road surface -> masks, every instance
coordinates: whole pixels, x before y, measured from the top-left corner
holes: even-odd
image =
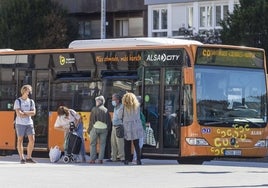
[[[91,165],[87,163],[73,163],[65,164],[61,161],[57,163],[50,163],[49,158],[34,158],[39,162],[36,164],[20,164],[17,154],[10,156],[0,157],[0,178],[1,188],[13,188],[17,187],[24,188],[64,188],[78,187],[99,188],[159,188],[239,188],[245,187],[249,188],[268,187],[268,163],[264,162],[212,161],[206,162],[202,165],[182,165],[173,160],[158,160],[142,159],[143,165],[139,166],[135,165],[125,165],[119,162],[110,163],[106,162],[101,165],[97,164]]]

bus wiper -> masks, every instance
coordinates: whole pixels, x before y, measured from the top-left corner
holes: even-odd
[[[249,123],[258,127],[262,127],[262,125],[258,123],[254,122],[253,121],[248,119],[249,118],[237,118],[233,120],[236,122],[238,122],[245,121]]]
[[[233,122],[223,121],[213,121],[209,122],[204,122],[204,125],[215,125],[228,124]]]

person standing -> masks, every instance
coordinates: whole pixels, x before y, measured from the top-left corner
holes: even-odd
[[[140,117],[140,106],[139,102],[136,97],[135,94],[131,93],[127,93],[123,96],[122,101],[122,103],[124,107],[123,115],[124,135],[124,144],[125,156],[125,160],[124,164],[127,165],[131,160],[131,143],[133,142],[137,157],[137,165],[141,165],[141,152],[139,144],[139,139],[142,139],[144,134],[144,129],[143,131],[142,123]]]
[[[32,152],[34,148],[35,138],[35,133],[34,126],[32,118],[36,113],[35,103],[34,100],[30,99],[29,97],[32,93],[32,86],[30,85],[23,85],[21,88],[21,97],[15,100],[14,105],[14,109],[16,113],[15,126],[17,138],[17,149],[20,159],[20,163],[23,164],[27,162],[28,163],[36,163],[36,161],[32,159]],[[24,136],[28,136],[27,155],[26,159],[25,160],[23,149],[23,140]]]
[[[124,145],[124,138],[121,138],[117,137],[116,132],[116,128],[119,126],[123,126],[122,113],[123,115],[123,106],[121,102],[121,96],[118,94],[116,93],[112,95],[112,104],[114,107],[114,111],[112,120],[112,124],[111,143],[111,150],[112,148],[111,155],[111,159],[107,161],[111,162],[115,162],[118,159],[123,162],[125,160]]]
[[[140,117],[142,124],[144,132],[144,134],[143,138],[139,139],[139,145],[141,151],[144,143],[145,134],[146,130],[146,120],[144,115],[141,110],[142,102],[141,96],[137,96],[137,98],[140,104]],[[135,150],[134,149],[133,155],[133,159],[132,163],[135,164],[136,164],[137,159],[137,155]]]
[[[95,164],[97,157],[97,140],[99,139],[100,148],[97,163],[102,164],[103,162],[105,150],[106,142],[108,131],[111,127],[111,118],[107,108],[105,106],[104,108],[105,100],[103,96],[99,96],[95,98],[96,104],[97,105],[93,108],[91,112],[89,125],[88,132],[90,136],[90,159],[89,163],[91,164]]]
[[[78,136],[82,139],[82,142],[80,151],[80,155],[82,159],[82,162],[86,162],[86,157],[84,141],[83,134],[83,123],[81,119],[81,117],[76,111],[65,106],[59,106],[57,110],[58,117],[57,118],[55,122],[54,127],[55,129],[60,130],[65,132],[64,150],[66,151],[67,149],[67,144],[68,140],[67,136],[69,131],[70,131],[70,123],[73,122],[75,127],[75,131],[76,131]]]

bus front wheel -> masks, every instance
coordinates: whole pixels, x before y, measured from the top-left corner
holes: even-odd
[[[201,164],[199,165],[203,164],[203,162],[212,160],[211,158],[195,157],[182,157],[176,160],[179,162],[177,163],[182,164]]]

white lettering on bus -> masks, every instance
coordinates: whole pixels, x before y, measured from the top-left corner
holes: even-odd
[[[153,55],[148,55],[146,59],[146,61],[163,61],[161,62],[170,61],[179,60],[180,55],[173,55],[159,54],[155,54]]]

